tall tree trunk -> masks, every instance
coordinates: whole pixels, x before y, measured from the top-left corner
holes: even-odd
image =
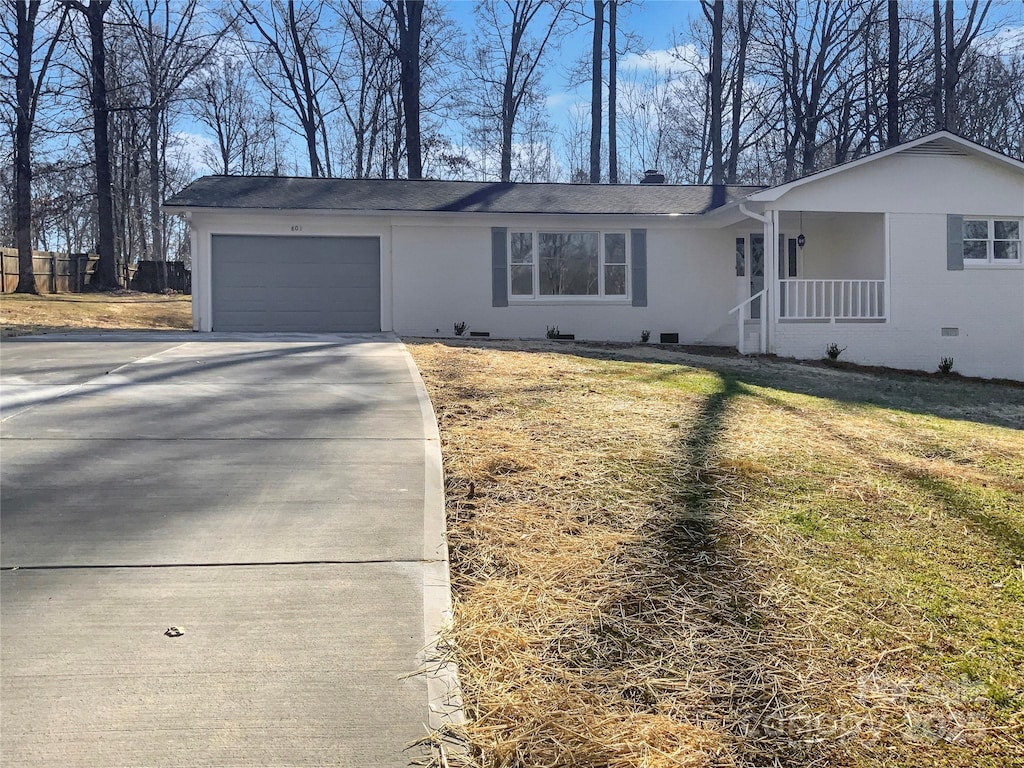
[[[889,148],[900,144],[899,118],[899,66],[900,34],[899,13],[897,0],[888,0],[888,38],[886,106],[886,114],[887,130],[886,143]]]
[[[618,184],[617,131],[616,123],[617,119],[617,5],[619,0],[607,0],[609,12],[608,25],[609,74],[608,97],[608,142],[609,164],[609,184]]]
[[[602,78],[603,46],[604,0],[593,0],[594,22],[592,44],[592,78],[591,111],[590,160],[589,181],[593,184],[600,183],[601,177],[600,162],[602,126]]]
[[[28,3],[14,2],[17,22],[17,52],[18,64],[16,82],[17,116],[15,135],[15,241],[18,254],[19,275],[16,292],[35,294],[36,290],[32,257],[31,208],[32,165],[31,160],[32,99],[34,87],[32,79],[32,58],[35,23],[40,5],[40,0],[33,0]]]
[[[148,181],[149,211],[151,238],[151,249],[150,254],[153,261],[157,262],[157,288],[162,291],[167,288],[166,271],[165,263],[166,259],[163,234],[163,225],[160,207],[161,198],[160,129],[162,108],[151,106],[147,113],[148,133]]]
[[[954,4],[952,0],[946,0],[945,7],[945,64],[943,82],[944,119],[944,129],[956,133],[958,129],[958,118],[956,100],[956,89],[959,79],[959,64],[955,49],[954,30]]]
[[[746,18],[746,9],[744,0],[737,0],[737,19],[738,25],[737,58],[736,72],[731,99],[731,114],[730,147],[727,161],[726,176],[726,183],[733,184],[737,183],[738,167],[738,159],[740,152],[740,134],[742,123],[742,110],[744,93],[746,58],[751,28]]]
[[[391,138],[390,160],[391,168],[391,178],[396,179],[400,178],[401,141],[402,137],[403,115],[397,114]],[[399,113],[403,112],[402,101],[396,106]]]
[[[513,129],[515,116],[514,110],[512,71],[509,67],[503,92],[501,130],[500,165],[500,181],[509,182],[511,178]]]
[[[724,24],[724,0],[703,0],[704,11],[712,26],[712,37],[709,85],[710,89],[708,130],[710,135],[709,147],[711,155],[711,185],[720,186],[724,184],[724,168],[722,146],[723,98],[722,77]]]
[[[317,135],[319,118],[316,95],[314,91],[313,81],[302,35],[296,18],[294,0],[287,2],[288,12],[288,32],[291,37],[299,69],[299,82],[301,86],[301,94],[296,94],[302,101],[301,122],[304,131],[312,178],[324,176],[324,168],[319,156],[317,140]]]
[[[816,162],[818,146],[817,141],[817,129],[819,122],[819,118],[809,116],[804,121],[805,129],[802,141],[801,172],[804,176],[816,171]]]
[[[93,113],[93,141],[97,198],[98,228],[97,248],[99,257],[90,285],[100,291],[119,288],[115,256],[112,189],[112,178],[106,81],[106,52],[104,38],[104,17],[113,0],[90,0],[88,7],[77,3],[73,6],[85,13],[90,33],[90,67],[91,81],[90,94]]]
[[[422,24],[423,0],[396,0],[396,14],[399,32],[399,55],[401,71],[400,76],[404,117],[408,178],[413,179],[422,179],[422,147],[420,117],[420,92],[421,86],[420,55],[420,43]]]
[[[961,64],[963,57],[983,30],[986,18],[992,4],[992,0],[972,0],[967,7],[967,16],[963,21],[963,30],[958,40],[954,36],[954,2],[947,0],[945,10],[945,49],[946,53],[943,83],[945,106],[945,129],[958,134],[960,130],[960,113],[957,95],[957,88],[961,79]]]
[[[943,62],[942,39],[942,14],[940,0],[934,0],[933,5],[933,83],[932,98],[934,130],[942,130],[945,126],[945,115],[943,107]]]

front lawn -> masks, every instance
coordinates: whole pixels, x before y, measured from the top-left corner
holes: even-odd
[[[1024,762],[1024,459],[1024,387],[724,357],[703,357],[645,347],[407,340],[434,402],[442,433],[456,617],[449,639],[460,668],[473,756],[479,766],[610,766],[1005,766]]]
[[[42,294],[3,294],[0,298],[0,335],[7,336],[87,330],[192,330],[191,296],[154,294],[123,290],[113,292]]]

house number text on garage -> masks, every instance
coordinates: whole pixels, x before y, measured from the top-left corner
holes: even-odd
[[[301,232],[302,230],[302,226],[300,225],[292,225],[291,227],[291,231],[294,232]]]

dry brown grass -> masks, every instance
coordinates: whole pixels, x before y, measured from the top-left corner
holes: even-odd
[[[1024,721],[1024,532],[1024,434],[1003,424],[1024,424],[1024,390],[981,384],[850,373],[786,364],[695,357],[643,348],[589,348],[581,345],[407,342],[427,384],[441,425],[447,484],[449,533],[456,612],[448,642],[461,671],[472,765],[487,766],[606,766],[610,768],[678,766],[999,766],[1024,763],[1019,734]],[[963,419],[983,409],[989,425]]]
[[[5,337],[41,333],[52,333],[88,329],[121,330],[192,329],[191,305],[190,296],[153,294],[130,291],[118,291],[105,293],[65,294],[41,294],[37,296],[22,294],[3,294],[0,298],[0,334]]]

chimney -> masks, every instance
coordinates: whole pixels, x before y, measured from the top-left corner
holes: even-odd
[[[666,180],[665,175],[657,170],[649,169],[644,171],[644,177],[640,180],[639,184],[665,184]]]

